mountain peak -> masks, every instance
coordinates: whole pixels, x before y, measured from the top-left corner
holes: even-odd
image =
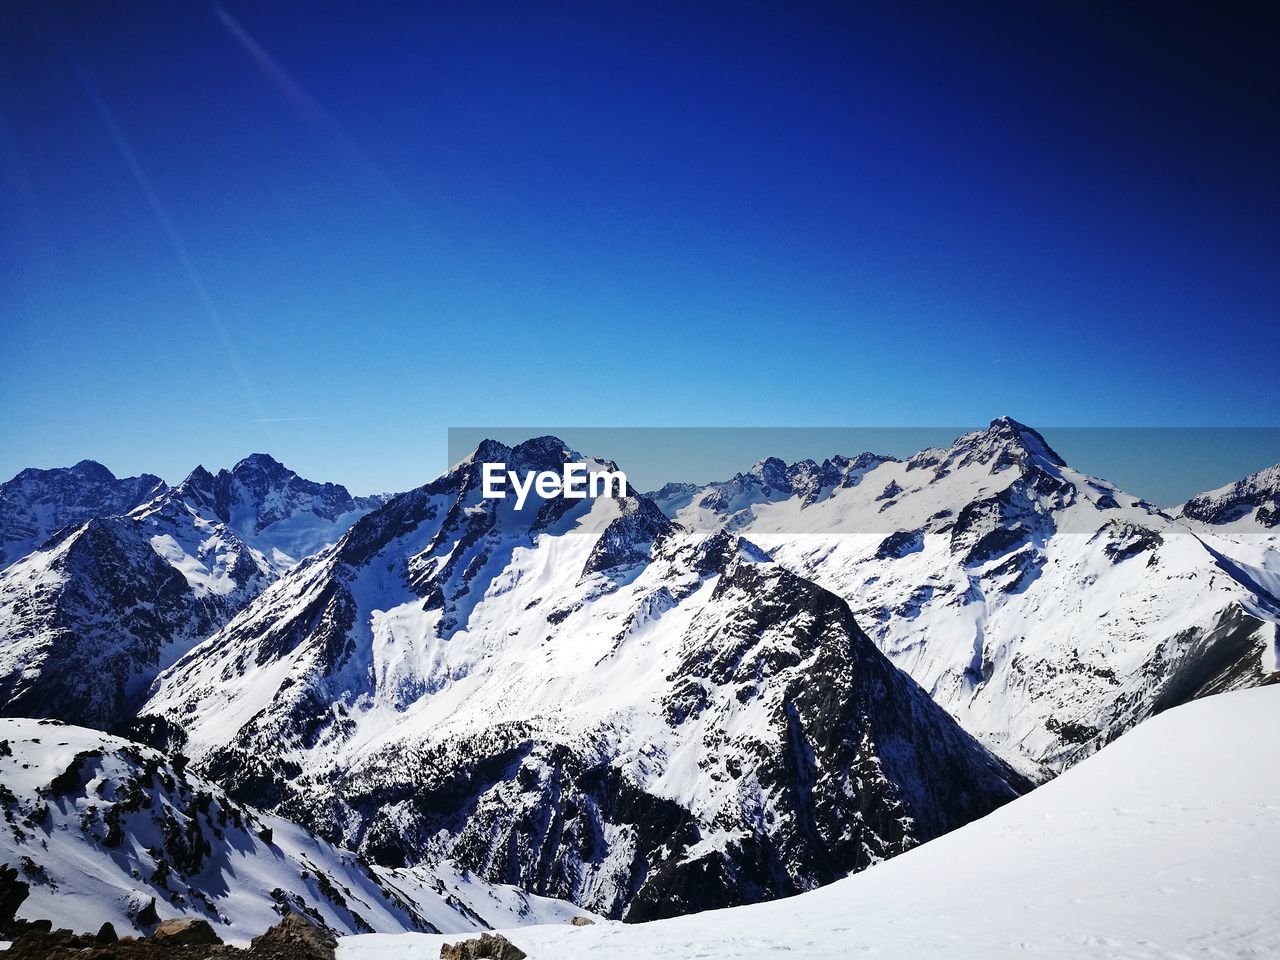
[[[252,453],[235,464],[231,470],[232,475],[238,475],[246,471],[258,472],[276,476],[289,476],[295,473],[275,458],[265,453]]]
[[[113,482],[117,479],[110,469],[98,462],[90,459],[83,459],[70,468],[72,472],[83,479],[103,483]]]
[[[1242,523],[1247,530],[1251,525],[1268,530],[1280,526],[1280,464],[1264,469],[1225,486],[1195,496],[1178,508],[1177,512],[1184,518],[1217,526]]]
[[[1065,461],[1050,446],[1038,431],[1008,416],[993,419],[985,430],[979,430],[961,436],[948,448],[934,448],[917,453],[908,462],[908,469],[935,468],[941,475],[972,464],[989,464],[993,473],[1015,465],[1029,466],[1037,463],[1054,468],[1066,466]]]
[[[790,490],[790,484],[788,480],[788,465],[781,459],[777,457],[767,457],[756,462],[748,473],[758,478],[767,487],[782,491]]]
[[[1044,458],[1058,466],[1066,466],[1065,461],[1050,447],[1045,439],[1038,431],[1007,416],[1002,416],[993,420],[985,432],[993,441],[1015,444],[1030,453]]]

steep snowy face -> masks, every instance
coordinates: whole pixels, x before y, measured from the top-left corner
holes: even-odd
[[[160,516],[172,519],[185,515],[208,524],[220,524],[255,551],[273,571],[280,572],[338,540],[358,518],[383,502],[381,497],[352,497],[344,487],[330,483],[319,483],[303,478],[266,454],[252,454],[231,468],[212,473],[199,466],[176,488],[136,512],[141,519]]]
[[[1210,531],[1225,533],[1274,533],[1280,537],[1280,464],[1251,475],[1229,485],[1196,496],[1174,510],[1173,514]]]
[[[70,468],[26,469],[0,486],[0,568],[10,565],[29,553],[62,528],[95,517],[120,515],[166,491],[167,487],[160,478],[150,475],[118,479],[105,466],[86,459]]]
[[[1255,684],[1275,669],[1278,565],[1273,552],[1254,544],[1250,551],[1198,532],[1112,485],[1069,468],[1039,433],[1005,417],[945,448],[926,450],[901,463],[884,461],[861,475],[859,481],[815,501],[796,496],[751,505],[750,510],[709,512],[698,493],[670,514],[683,524],[732,527],[769,551],[774,560],[844,597],[874,642],[969,730],[1013,761],[1060,768],[1093,751],[1149,714],[1205,693]]]
[[[602,914],[637,919],[794,893],[883,859],[992,810],[1029,785],[967,735],[914,684],[884,660],[837,597],[768,561],[758,549],[725,533],[709,535],[678,530],[645,497],[537,501],[516,512],[510,502],[481,499],[478,464],[498,461],[515,470],[556,469],[574,455],[549,437],[510,448],[489,442],[448,474],[362,518],[336,547],[298,567],[158,679],[142,720],[153,738],[165,738],[238,795],[279,810],[391,867],[451,860],[487,879],[570,900]]]
[[[0,805],[6,824],[0,832],[0,864],[17,871],[17,880],[28,887],[17,914],[27,919],[49,918],[57,926],[90,933],[109,920],[123,933],[149,934],[158,921],[184,915],[206,919],[225,940],[246,941],[262,933],[286,911],[303,912],[339,933],[423,931],[456,932],[567,914],[506,890],[488,887],[450,871],[381,877],[356,856],[316,839],[295,824],[230,800],[220,788],[190,773],[184,758],[170,758],[150,748],[90,730],[49,721],[0,719]]]
[[[267,583],[255,567],[245,570],[223,559],[212,589],[193,589],[195,574],[159,551],[138,522],[124,517],[94,519],[58,534],[43,550],[36,551],[0,573],[0,715],[48,717],[108,729],[128,717],[159,671],[222,624]]]

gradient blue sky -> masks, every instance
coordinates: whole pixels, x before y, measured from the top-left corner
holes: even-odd
[[[1034,425],[1279,425],[1276,322],[1280,307],[1280,144],[1275,14],[1241,5],[1228,14],[1172,4],[823,5],[801,4],[22,3],[0,5],[0,474],[94,457],[121,474],[151,471],[176,481],[198,462],[216,468],[263,449],[308,476],[344,482],[358,492],[416,486],[444,466],[447,426],[542,422],[590,425],[924,425],[982,422],[1004,413]]]

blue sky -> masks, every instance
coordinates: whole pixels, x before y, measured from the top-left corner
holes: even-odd
[[[94,457],[122,474],[149,470],[176,481],[198,462],[216,468],[263,449],[305,474],[365,491],[409,488],[440,471],[449,426],[526,423],[608,426],[866,426],[980,424],[1004,413],[1036,426],[1280,426],[1275,333],[1280,297],[1280,134],[1276,126],[1275,15],[1238,9],[1230,21],[1205,8],[1081,3],[1050,13],[1039,5],[597,4],[248,4],[6,3],[0,12],[0,474]]]

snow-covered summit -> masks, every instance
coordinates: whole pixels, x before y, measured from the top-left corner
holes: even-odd
[[[882,460],[816,500],[800,491],[766,497],[743,485],[742,475],[661,501],[669,516],[689,528],[737,531],[766,549],[778,562],[844,596],[875,643],[972,731],[1011,760],[1061,767],[1090,752],[1151,712],[1209,691],[1254,684],[1275,668],[1280,558],[1267,544],[1237,544],[1193,529],[1143,500],[1067,465],[1039,432],[1006,417],[945,447],[922,451],[903,462]],[[1243,491],[1245,499],[1267,488],[1265,474]]]
[[[355,500],[340,486],[306,481],[271,458],[258,453],[215,475],[200,467],[173,490],[142,477],[104,488],[110,475],[98,464],[81,464],[67,471],[23,472],[16,490],[28,494],[37,489],[56,499],[55,487],[74,495],[72,507],[91,511],[88,517],[66,526],[0,573],[0,714],[50,717],[109,729],[127,720],[157,673],[220,627],[301,557],[327,546],[377,503]]]
[[[307,480],[267,454],[255,453],[216,473],[198,465],[179,486],[135,510],[134,516],[143,520],[158,516],[176,518],[184,513],[195,519],[223,526],[264,558],[274,570],[282,570],[336,541],[358,518],[381,503],[379,498],[355,498],[341,485]]]
[[[1235,482],[1193,497],[1173,511],[1176,516],[1221,532],[1273,532],[1280,528],[1280,464],[1255,473]]]

